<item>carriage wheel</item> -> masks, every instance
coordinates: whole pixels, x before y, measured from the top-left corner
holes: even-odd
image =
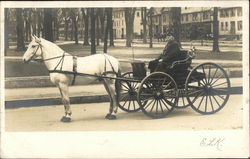
[[[172,105],[176,108],[181,108],[179,109],[185,108],[189,106],[190,106],[190,105],[186,97],[186,93],[185,89],[178,89],[178,97],[177,101],[175,105]]]
[[[224,107],[227,102],[229,98],[230,81],[227,74],[224,69],[220,66],[216,64],[212,63],[204,63],[195,67],[190,73],[187,78],[185,86],[186,93],[187,95],[187,99],[192,108],[197,112],[203,114],[211,114],[215,113],[219,111]]]
[[[175,82],[172,77],[165,73],[161,72],[154,72],[143,79],[139,88],[137,99],[138,97],[138,102],[140,106],[143,113],[150,117],[155,118],[161,118],[166,116],[172,111],[174,107],[171,105],[176,104],[177,98],[177,86]]]
[[[126,81],[120,80],[121,88],[122,86],[120,96],[118,103],[118,107],[124,111],[129,112],[136,112],[140,110],[140,107],[137,101],[137,92],[139,84],[138,82],[129,81],[129,80]],[[123,74],[122,77],[130,79],[133,79],[133,72],[127,72]]]

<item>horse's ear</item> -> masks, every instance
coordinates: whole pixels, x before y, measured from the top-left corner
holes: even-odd
[[[35,38],[32,34],[31,36],[33,40]]]
[[[41,43],[41,39],[34,35],[35,41],[36,42],[40,44]]]

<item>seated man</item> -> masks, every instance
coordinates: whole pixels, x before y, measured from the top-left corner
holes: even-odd
[[[168,68],[173,64],[171,63],[178,60],[178,53],[180,50],[179,43],[178,45],[177,41],[173,39],[175,38],[171,38],[167,43],[167,44],[163,50],[163,52],[156,60],[151,62],[151,64],[149,64],[149,70],[150,68],[151,72],[156,71],[161,71],[165,72],[169,69]]]

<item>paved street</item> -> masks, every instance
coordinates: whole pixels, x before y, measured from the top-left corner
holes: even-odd
[[[64,113],[63,106],[61,105],[49,106],[35,107],[12,109],[6,109],[5,117],[6,119],[6,131],[96,131],[115,131],[138,130],[195,130],[240,129],[242,128],[243,109],[242,100],[242,95],[231,95],[229,100],[225,107],[218,113],[211,115],[202,115],[197,113],[190,108],[174,110],[168,117],[160,119],[152,119],[146,116],[142,112],[132,113],[126,113],[119,109],[117,116],[118,120],[108,120],[104,118],[109,109],[109,103],[76,104],[72,105],[73,114],[71,123],[62,123],[59,121]]]

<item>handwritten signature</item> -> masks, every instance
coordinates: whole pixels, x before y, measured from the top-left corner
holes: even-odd
[[[205,147],[214,147],[218,149],[216,150],[222,151],[222,149],[221,149],[223,145],[223,140],[224,142],[225,138],[203,138],[200,143],[200,146]]]

